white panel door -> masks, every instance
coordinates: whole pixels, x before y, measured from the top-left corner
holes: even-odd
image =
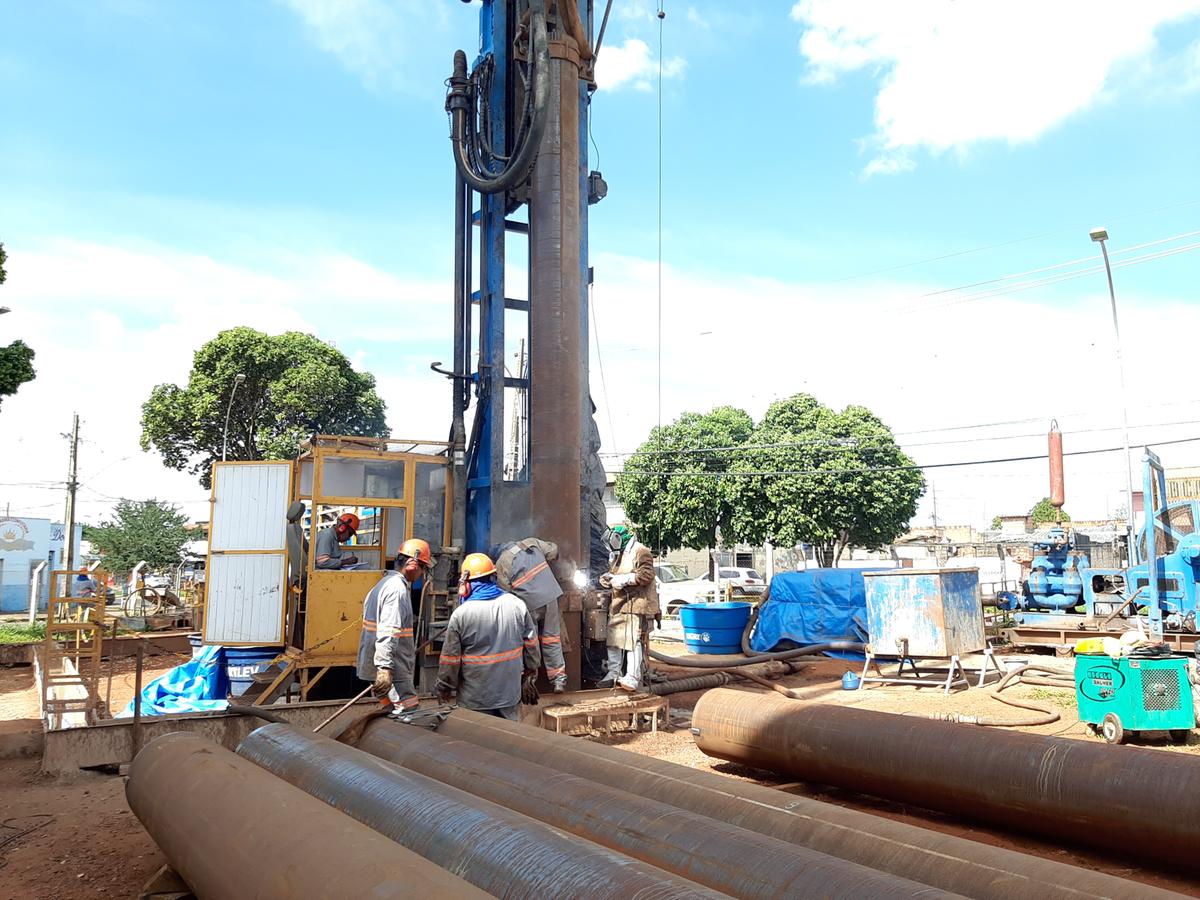
[[[213,465],[213,508],[210,530],[203,640],[207,644],[279,644],[283,642],[286,587],[286,514],[290,493],[291,462],[266,462]]]

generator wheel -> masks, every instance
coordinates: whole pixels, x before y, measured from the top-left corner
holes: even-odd
[[[1173,743],[1181,745],[1187,744],[1190,736],[1190,729],[1171,729],[1169,733],[1170,738]]]
[[[1101,725],[1101,732],[1106,741],[1112,744],[1119,744],[1123,743],[1125,736],[1124,729],[1118,716],[1112,712],[1105,715]]]

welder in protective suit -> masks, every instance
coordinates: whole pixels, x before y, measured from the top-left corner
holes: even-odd
[[[565,692],[567,680],[566,668],[561,641],[561,620],[559,604],[563,591],[551,565],[558,560],[558,546],[554,543],[531,537],[518,542],[503,545],[496,556],[497,585],[523,600],[537,627],[542,661],[546,669],[546,673],[555,693]]]
[[[380,699],[387,698],[399,709],[412,709],[419,704],[413,681],[415,657],[411,584],[427,575],[433,564],[429,543],[420,539],[410,539],[400,546],[393,571],[386,573],[365,597],[356,673],[360,679],[372,682],[372,694]]]
[[[437,683],[437,692],[441,702],[449,702],[451,695],[456,694],[459,706],[517,721],[523,681],[535,675],[540,662],[536,624],[523,602],[497,585],[495,565],[489,556],[474,552],[463,560],[460,581],[460,603],[451,614],[443,641]]]
[[[610,528],[605,537],[614,553],[609,573],[600,576],[600,586],[612,590],[607,637],[608,671],[599,684],[603,687],[615,685],[629,692],[637,691],[643,684],[651,625],[660,615],[652,552],[637,541],[631,529],[623,524]]]

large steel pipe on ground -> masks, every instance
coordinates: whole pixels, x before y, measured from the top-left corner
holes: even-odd
[[[489,895],[371,829],[215,743],[185,733],[171,733],[152,741],[135,757],[126,786],[127,803],[188,885],[201,898],[250,898],[290,900],[297,897],[347,898],[483,898]]]
[[[1200,867],[1200,760],[1188,755],[1007,731],[985,730],[926,719],[816,703],[798,703],[773,696],[718,688],[702,696],[693,713],[693,732],[698,747],[706,754],[803,779],[908,803],[1051,838],[1167,863],[1171,868]]]
[[[674,807],[485,748],[383,718],[371,723],[355,746],[364,751],[628,855],[726,893],[743,898],[818,896],[829,898],[957,896]]]
[[[1083,900],[1087,898],[1167,898],[1179,895],[1108,875],[953,836],[607,746],[531,728],[459,708],[437,729],[439,734],[467,741],[639,795],[942,889],[974,897],[1001,900]]]
[[[283,725],[268,725],[249,734],[238,748],[238,754],[497,897],[606,897],[614,900],[719,897],[723,895],[636,860],[562,832],[520,814],[322,736]]]

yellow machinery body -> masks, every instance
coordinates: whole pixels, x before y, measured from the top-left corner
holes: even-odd
[[[458,549],[449,547],[453,491],[453,472],[446,443],[342,436],[317,436],[302,443],[298,457],[290,463],[290,527],[294,538],[282,552],[286,560],[286,588],[281,592],[284,651],[280,654],[278,676],[255,700],[268,703],[295,679],[302,697],[333,667],[355,665],[360,636],[363,600],[373,585],[382,577],[403,541],[415,537],[427,540],[439,564],[422,593],[417,626],[421,641],[436,620],[448,617],[445,573],[457,564]],[[358,565],[351,569],[317,569],[315,548],[318,533],[347,512],[358,515],[361,527],[349,543],[342,544],[343,555],[358,557]],[[247,492],[227,497],[220,496],[221,467],[247,463],[216,463],[214,468],[209,567],[211,581],[215,556],[252,552],[226,548],[216,531],[223,518],[215,513],[217,503],[254,503],[256,498]],[[205,616],[214,614],[212,584]],[[218,643],[205,631],[206,643]],[[238,603],[236,593],[227,602]]]

